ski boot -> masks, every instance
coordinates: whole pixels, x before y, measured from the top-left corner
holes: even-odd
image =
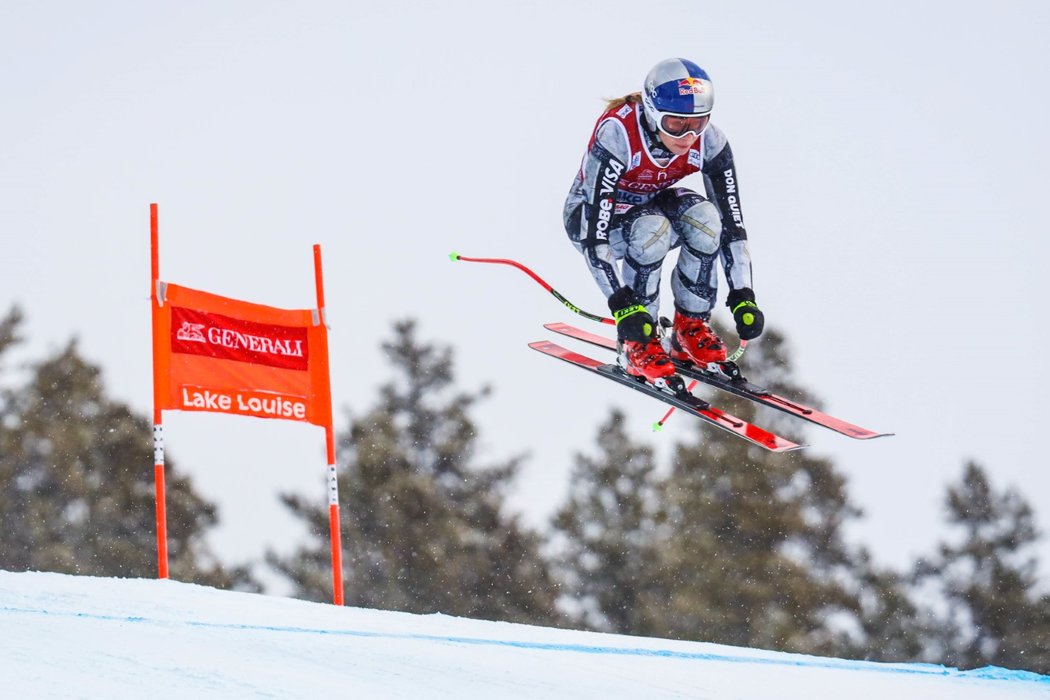
[[[625,340],[620,342],[619,347],[618,362],[628,375],[649,383],[659,388],[668,390],[676,394],[684,390],[684,382],[676,373],[675,367],[658,337],[654,335],[650,340],[643,342]]]
[[[721,365],[726,362],[727,352],[725,344],[704,319],[697,317],[688,317],[676,311],[668,350],[670,357],[679,362],[690,362],[702,369],[721,371]]]

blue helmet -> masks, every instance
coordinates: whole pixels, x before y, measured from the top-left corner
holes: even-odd
[[[644,113],[651,128],[665,130],[662,125],[666,116],[677,117],[709,117],[703,120],[705,128],[714,104],[713,84],[708,74],[701,68],[690,61],[679,58],[663,60],[650,70],[646,77],[641,95]]]

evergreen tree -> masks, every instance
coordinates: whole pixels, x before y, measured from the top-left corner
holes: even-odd
[[[583,621],[599,629],[816,653],[845,653],[876,658],[914,652],[915,634],[909,627],[906,638],[888,638],[908,627],[905,622],[894,626],[893,617],[910,604],[897,576],[874,569],[866,552],[843,541],[843,525],[860,514],[847,497],[844,480],[829,461],[804,452],[776,456],[698,422],[694,442],[677,445],[669,476],[655,479],[650,449],[632,446],[616,416],[600,430],[598,460],[578,458],[570,499],[558,514],[554,525],[564,539],[561,563],[573,570],[563,577],[583,608]],[[817,401],[794,384],[785,340],[771,329],[747,354],[746,371],[772,390],[816,406]],[[735,414],[800,440],[797,420],[749,402],[717,394],[718,404]]]
[[[572,475],[568,500],[554,516],[553,525],[561,540],[556,559],[561,577],[566,583],[565,597],[575,602],[575,621],[593,629],[640,635],[656,634],[659,630],[647,615],[658,606],[658,600],[649,600],[656,592],[648,584],[657,566],[661,530],[659,488],[652,448],[635,445],[625,431],[625,419],[622,411],[614,410],[598,431],[599,455],[596,459],[578,454]]]
[[[105,395],[99,368],[84,361],[71,341],[64,350],[32,366],[27,386],[5,389],[0,418],[0,527],[5,535],[0,540],[0,567],[9,570],[43,570],[94,575],[141,577],[155,576],[155,510],[152,461],[152,428],[148,421]],[[167,471],[170,573],[175,578],[226,587],[257,588],[243,569],[224,571],[202,542],[205,531],[216,524],[215,507],[194,494],[190,482],[169,461]],[[17,336],[17,319],[0,323],[0,350]]]
[[[23,320],[23,315],[20,309],[16,306],[9,310],[3,319],[0,319],[0,357],[2,357],[6,350],[21,341],[18,331],[19,327]]]
[[[916,605],[910,596],[909,577],[894,571],[876,567],[867,551],[862,551],[855,571],[858,588],[858,624],[862,635],[844,648],[844,653],[852,657],[885,662],[912,662],[923,660],[934,636],[938,633],[938,626],[929,611]]]
[[[1000,492],[993,489],[984,470],[974,462],[966,464],[961,481],[949,487],[946,500],[949,523],[962,534],[957,543],[941,543],[938,555],[920,563],[915,569],[918,579],[935,585],[947,600],[949,608],[938,661],[967,668],[988,665],[1050,673],[1050,596],[1037,595],[1036,561],[1028,551],[1038,537],[1031,508],[1019,493],[1012,489]]]
[[[803,451],[776,455],[699,424],[695,442],[677,445],[665,497],[670,534],[664,550],[664,585],[668,590],[665,630],[670,636],[801,652],[836,653],[847,648],[848,634],[831,623],[832,619],[857,615],[859,604],[855,590],[846,583],[859,555],[844,543],[841,526],[860,512],[847,500],[844,480],[829,461]],[[783,337],[772,328],[748,350],[746,368],[760,383],[781,394],[815,404],[815,399],[792,383],[789,357]],[[719,405],[742,418],[773,427],[779,433],[801,440],[797,422],[747,401],[718,396]]]
[[[468,412],[484,394],[453,393],[452,351],[418,342],[413,321],[395,324],[395,339],[382,345],[398,373],[398,379],[382,387],[378,404],[339,437],[338,444],[347,604],[422,613],[438,612],[492,619],[539,623],[555,622],[553,583],[539,552],[539,539],[504,513],[504,491],[517,470],[519,459],[482,469],[472,466],[477,448],[477,430]],[[330,599],[330,569],[326,511],[298,496],[284,496],[285,505],[308,523],[316,539],[287,558],[271,554],[269,562],[293,581],[298,596],[318,600]]]

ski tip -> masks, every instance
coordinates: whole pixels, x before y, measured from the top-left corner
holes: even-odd
[[[448,257],[451,261],[455,262],[459,260],[460,256],[460,254],[456,252],[451,252]]]
[[[652,424],[652,428],[653,432],[659,432],[661,431],[663,427],[663,423],[659,421],[657,421]]]
[[[872,439],[888,437],[892,437],[897,434],[891,432],[881,433],[874,433],[859,436],[851,435],[851,437],[857,437],[860,439]]]

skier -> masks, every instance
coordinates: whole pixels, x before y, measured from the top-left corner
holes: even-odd
[[[677,58],[661,61],[647,74],[642,91],[611,101],[596,124],[580,169],[564,205],[564,223],[571,242],[584,256],[594,278],[606,296],[617,327],[618,345],[627,373],[661,386],[676,372],[671,359],[693,362],[700,367],[726,360],[726,346],[708,324],[718,291],[716,258],[720,257],[730,289],[726,305],[731,309],[740,339],[749,340],[760,336],[765,320],[754,299],[750,255],[741,213],[739,188],[732,153],[724,133],[710,122],[714,99],[711,79],[703,69],[688,60]],[[681,247],[671,282],[676,316],[666,349],[660,341],[654,320],[658,313],[662,264],[670,249]],[[672,185],[696,171],[704,174],[704,194]]]

